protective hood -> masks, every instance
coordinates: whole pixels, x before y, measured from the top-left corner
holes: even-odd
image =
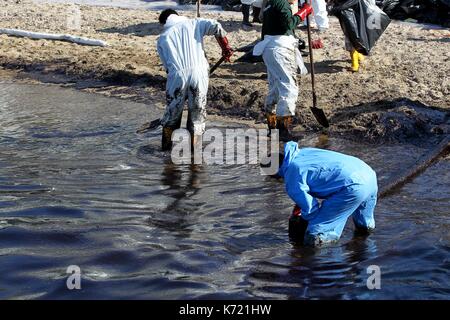
[[[289,141],[291,142],[286,143],[284,149],[284,160],[278,172],[278,176],[284,177],[287,169],[289,167],[293,160],[300,151],[300,150],[297,143],[293,141]]]
[[[167,20],[164,26],[164,29],[168,29],[173,26],[181,22],[188,20],[188,18],[183,16],[179,16],[175,14],[171,14],[167,19]]]

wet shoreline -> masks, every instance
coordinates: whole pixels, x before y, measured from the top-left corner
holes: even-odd
[[[390,101],[378,101],[373,103],[356,105],[337,111],[329,116],[332,127],[328,129],[322,128],[307,111],[305,114],[299,113],[296,120],[297,125],[294,129],[299,133],[322,133],[347,139],[360,143],[374,144],[393,143],[413,143],[417,145],[432,145],[437,143],[450,133],[450,111],[436,106],[427,106],[419,102],[403,98]],[[16,71],[0,68],[0,80],[14,82],[53,85],[89,93],[93,93],[139,103],[146,103],[152,108],[164,111],[164,90],[161,86],[166,83],[164,78],[159,82],[150,84],[154,90],[154,95],[150,96],[143,88],[148,88],[148,83],[141,81],[126,84],[112,80],[79,79],[58,73],[42,73],[38,70]],[[249,115],[223,115],[215,109],[208,109],[209,120],[218,120],[233,123],[241,123],[247,126],[259,128],[266,128],[265,121],[260,112]],[[143,114],[143,122],[154,120]]]
[[[0,120],[3,130],[0,141],[0,271],[3,275],[0,296],[5,299],[322,299],[446,299],[450,293],[447,286],[449,273],[446,263],[449,251],[448,197],[450,165],[448,157],[437,162],[396,193],[379,201],[376,212],[377,230],[367,238],[354,237],[352,223],[348,224],[339,243],[318,249],[302,248],[288,242],[287,221],[293,203],[287,196],[281,183],[261,176],[258,165],[174,165],[167,154],[160,152],[160,130],[139,136],[135,132],[144,112],[158,118],[162,111],[145,105],[53,85],[6,83],[0,84]],[[358,156],[376,169],[380,183],[386,181],[401,168],[409,166],[429,148],[410,144],[361,144],[331,136],[327,140],[313,133],[306,135],[301,145],[321,147]],[[382,272],[382,290],[370,290],[366,287],[367,269],[371,265],[380,265]],[[71,265],[78,265],[82,272],[82,291],[68,290],[66,268]],[[223,130],[232,124],[208,121],[208,127]]]

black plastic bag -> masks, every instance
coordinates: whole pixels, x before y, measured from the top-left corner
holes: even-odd
[[[337,16],[340,22],[342,30],[347,37],[354,48],[360,53],[364,55],[368,55],[391,21],[389,17],[381,9],[376,6],[374,1],[364,0],[349,0],[338,3],[335,3],[332,9],[332,13]]]

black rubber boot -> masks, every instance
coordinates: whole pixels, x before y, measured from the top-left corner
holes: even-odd
[[[172,140],[171,140],[174,129],[170,127],[163,127],[162,132],[162,151],[167,151],[171,150],[172,146]]]
[[[162,151],[167,151],[172,149],[172,134],[175,130],[179,129],[181,125],[182,117],[180,116],[174,126],[163,126],[162,131]]]

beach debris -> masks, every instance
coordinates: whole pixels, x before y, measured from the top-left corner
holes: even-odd
[[[0,28],[0,34],[4,34],[13,36],[30,38],[35,39],[42,39],[51,40],[66,41],[78,44],[94,46],[99,46],[104,47],[108,46],[107,42],[102,40],[94,39],[72,35],[64,34],[54,34],[38,32],[33,32],[24,30],[16,29],[12,29]]]
[[[403,20],[407,22],[412,22],[429,23],[441,25],[448,28],[450,24],[449,16],[450,12],[450,0],[376,0],[376,4],[392,19]]]
[[[438,108],[431,107],[423,104],[418,101],[414,101],[407,99],[398,99],[393,101],[380,101],[372,103],[358,105],[335,113],[333,120],[341,133],[345,132],[354,138],[361,139],[374,143],[399,142],[410,141],[416,139],[427,139],[433,136],[446,135],[450,133],[450,126],[449,119],[450,113]]]
[[[450,135],[445,135],[440,142],[436,145],[428,152],[418,159],[415,164],[398,173],[389,179],[389,181],[383,185],[381,187],[378,193],[378,197],[382,198],[390,195],[400,188],[405,184],[410,181],[419,174],[425,170],[429,167],[439,159],[447,155],[450,151]]]

